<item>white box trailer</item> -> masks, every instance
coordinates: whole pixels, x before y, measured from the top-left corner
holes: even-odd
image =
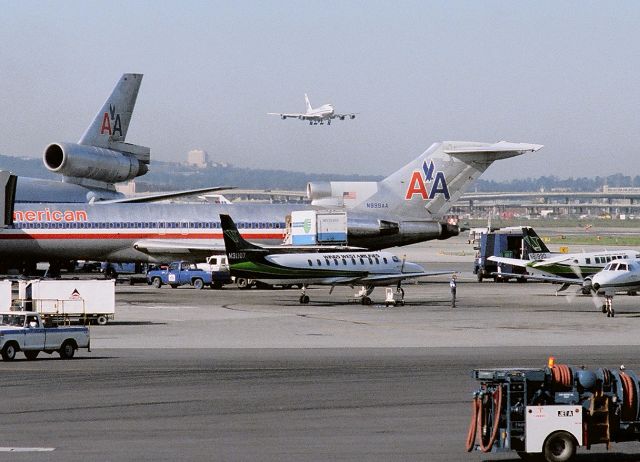
[[[325,211],[307,210],[305,211],[293,211],[291,214],[291,244],[296,245],[313,245],[332,244],[336,245],[347,244],[347,213],[343,211],[327,210]]]
[[[95,322],[103,326],[115,316],[115,280],[29,280],[27,281],[19,281],[19,298],[22,305],[25,309],[35,311],[43,316],[59,321],[70,321]]]
[[[12,282],[9,280],[2,280],[0,283],[0,311],[7,311],[11,309],[12,303]]]

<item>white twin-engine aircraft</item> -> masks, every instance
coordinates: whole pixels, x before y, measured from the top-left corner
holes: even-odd
[[[267,283],[288,285],[295,284],[302,284],[302,292],[299,299],[300,304],[308,304],[310,299],[306,292],[307,285],[318,285],[363,287],[356,295],[363,305],[372,304],[369,296],[376,286],[397,285],[396,294],[399,299],[393,299],[393,304],[404,304],[404,292],[401,287],[401,282],[407,279],[453,273],[452,270],[428,272],[418,264],[402,261],[396,255],[383,251],[369,252],[363,249],[346,251],[332,249],[327,251],[317,248],[313,252],[303,251],[298,247],[267,248],[252,244],[243,239],[231,217],[221,213],[220,219],[231,275],[240,278],[252,279]],[[386,303],[392,302],[388,297]]]
[[[337,118],[341,120],[350,119],[355,119],[357,113],[346,113],[342,114],[336,113],[333,104],[325,104],[317,108],[313,108],[310,103],[307,94],[305,94],[306,112],[304,113],[268,113],[268,115],[278,115],[284,120],[288,118],[295,118],[301,120],[308,120],[310,125],[316,125],[318,124],[323,125],[326,120],[328,126],[331,124],[331,120]]]

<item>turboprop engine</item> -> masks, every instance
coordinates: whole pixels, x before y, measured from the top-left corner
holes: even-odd
[[[134,155],[109,149],[72,143],[53,143],[46,148],[42,157],[46,168],[53,172],[61,174],[67,177],[84,178],[110,183],[123,182],[145,174],[148,170],[146,163],[140,160]]]

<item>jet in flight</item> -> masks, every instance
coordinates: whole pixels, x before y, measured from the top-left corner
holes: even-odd
[[[225,252],[219,214],[233,215],[244,238],[266,244],[281,244],[285,236],[285,219],[292,211],[328,208],[323,206],[311,207],[307,204],[265,204],[243,203],[223,204],[201,203],[122,203],[118,200],[87,203],[16,203],[10,215],[14,220],[4,222],[6,227],[0,230],[0,263],[24,262],[25,267],[32,267],[39,261],[93,260],[115,262],[163,262],[179,259],[202,261],[207,256]],[[352,203],[347,209],[347,240],[349,245],[375,250],[434,239],[445,239],[459,233],[459,228],[444,221],[443,215],[477,177],[495,161],[540,149],[542,145],[502,142],[496,143],[444,142],[434,144],[421,155],[380,182],[339,182],[337,189],[326,190],[325,199],[332,200],[332,193],[339,190],[343,204]]]
[[[357,113],[343,113],[345,114],[336,113],[333,104],[325,104],[317,108],[313,108],[310,103],[308,96],[305,93],[306,113],[268,113],[268,115],[278,115],[284,120],[288,118],[295,118],[301,120],[308,120],[310,125],[323,125],[326,120],[328,126],[330,125],[332,120],[337,118],[341,120],[350,119],[355,119]]]
[[[240,278],[252,279],[272,284],[301,284],[303,288],[299,300],[301,304],[307,304],[310,300],[306,292],[307,285],[329,285],[333,287],[340,285],[361,286],[362,290],[356,295],[364,306],[371,304],[370,294],[376,286],[396,285],[400,304],[404,304],[404,293],[401,289],[401,282],[407,279],[444,274],[451,274],[452,271],[427,272],[418,264],[402,261],[395,255],[388,252],[355,250],[345,251],[336,250],[324,251],[317,249],[313,252],[301,252],[298,247],[287,252],[285,247],[272,250],[250,243],[243,239],[230,215],[221,214],[220,221],[231,275]]]
[[[49,171],[63,175],[62,181],[24,177],[19,177],[16,192],[16,201],[37,203],[48,202],[88,202],[92,200],[112,200],[125,197],[114,188],[116,183],[128,181],[147,172],[150,159],[150,148],[127,143],[125,140],[141,83],[143,74],[123,74],[87,129],[77,143],[63,142],[52,143],[45,148],[43,156],[44,165]]]

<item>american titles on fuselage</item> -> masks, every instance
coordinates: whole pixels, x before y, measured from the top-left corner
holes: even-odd
[[[84,222],[88,221],[88,216],[86,211],[82,210],[51,210],[48,208],[41,210],[16,210],[13,214],[13,222]]]

